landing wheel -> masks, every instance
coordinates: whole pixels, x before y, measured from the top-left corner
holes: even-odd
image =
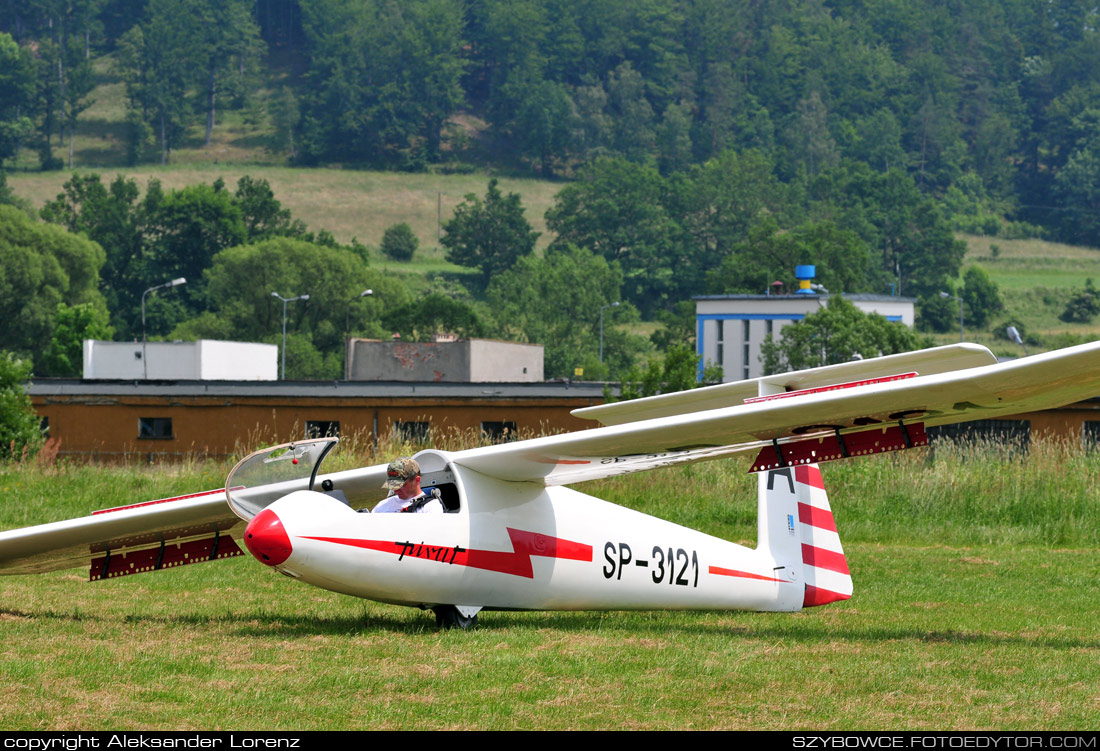
[[[470,617],[464,616],[454,605],[439,605],[432,609],[435,614],[437,626],[441,629],[448,630],[455,628],[460,628],[464,630],[470,630],[477,627],[477,613]]]

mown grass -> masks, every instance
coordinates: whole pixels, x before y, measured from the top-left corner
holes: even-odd
[[[249,164],[188,164],[163,167],[145,165],[135,168],[83,169],[79,172],[97,171],[108,183],[118,174],[135,179],[143,190],[150,179],[158,179],[167,190],[223,179],[231,190],[242,175],[268,180],[277,199],[312,230],[327,230],[343,243],[355,238],[367,245],[377,247],[387,226],[407,222],[420,242],[414,265],[390,263],[376,255],[380,266],[418,270],[458,270],[443,260],[444,251],[439,244],[439,224],[447,222],[468,192],[483,197],[490,177],[483,175],[441,175],[425,173],[393,173],[359,170],[309,169]],[[520,194],[527,219],[539,233],[541,246],[549,242],[544,215],[562,184],[535,179],[499,178],[501,191]],[[9,173],[8,182],[13,191],[37,208],[58,196],[71,171],[44,173]]]
[[[857,590],[852,600],[794,614],[714,613],[484,613],[478,632],[437,632],[429,615],[329,593],[280,577],[246,557],[88,585],[84,571],[0,578],[0,722],[5,729],[211,728],[274,729],[520,728],[895,729],[1092,729],[1100,719],[1100,629],[1094,616],[1098,526],[1096,457],[1067,445],[1035,442],[1025,455],[996,446],[946,447],[828,465],[823,470]],[[47,521],[123,502],[219,485],[226,465],[196,460],[178,467],[8,467],[0,471],[0,527]],[[755,482],[739,461],[694,465],[587,484],[582,490],[741,542],[755,539]]]

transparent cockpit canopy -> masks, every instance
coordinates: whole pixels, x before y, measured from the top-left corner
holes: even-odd
[[[226,491],[228,503],[235,514],[247,521],[276,500],[294,491],[311,489],[322,460],[339,441],[335,436],[294,442],[256,451],[241,460],[230,473],[226,481]]]

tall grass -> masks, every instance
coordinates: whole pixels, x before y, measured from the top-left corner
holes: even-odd
[[[845,541],[965,544],[1007,543],[1046,546],[1095,547],[1100,537],[1100,458],[1077,445],[1046,439],[1033,441],[1027,450],[991,442],[937,442],[935,447],[825,464],[822,471],[841,536]],[[194,458],[174,463],[152,465],[136,461],[105,467],[66,460],[47,468],[30,462],[0,466],[0,527],[9,528],[59,520],[101,508],[222,486],[230,467],[248,451],[243,448],[226,460]],[[742,458],[676,467],[600,480],[577,486],[584,492],[740,543],[753,544],[756,536],[756,478],[747,472],[749,460]],[[426,446],[387,436],[376,442],[368,432],[347,437],[324,464],[327,472],[387,462],[392,456],[412,454]],[[489,443],[478,431],[452,431],[431,436],[434,448],[456,450]]]

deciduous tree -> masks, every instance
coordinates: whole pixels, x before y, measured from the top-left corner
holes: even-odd
[[[919,349],[931,345],[905,325],[889,321],[881,315],[862,312],[840,295],[831,295],[826,306],[799,321],[783,327],[779,340],[767,338],[761,348],[765,374],[780,373],[845,362],[857,358],[869,358]]]
[[[483,288],[488,285],[493,276],[513,267],[517,260],[531,253],[539,234],[533,231],[525,218],[519,194],[510,193],[506,196],[502,194],[495,178],[490,180],[484,200],[471,193],[466,195],[464,202],[456,208],[453,218],[444,225],[445,234],[440,242],[447,250],[446,259],[455,264],[479,269]]]

